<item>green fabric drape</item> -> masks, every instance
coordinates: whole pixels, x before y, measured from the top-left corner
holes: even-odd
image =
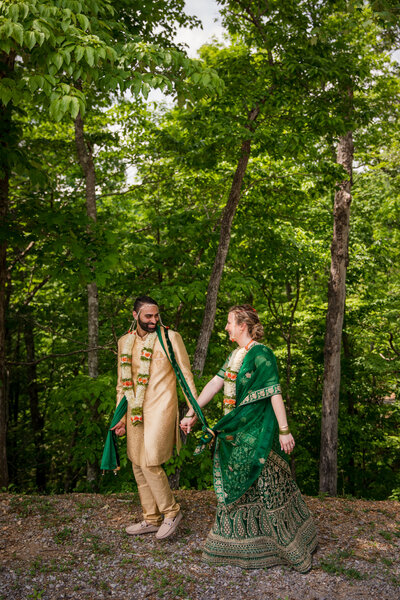
[[[261,343],[251,347],[246,355],[236,381],[236,407],[219,421],[213,429],[217,437],[214,458],[214,486],[218,500],[226,505],[231,504],[242,496],[252,485],[260,475],[273,445],[279,448],[278,440],[279,428],[271,402],[271,396],[280,393],[279,376],[275,357],[272,351]],[[282,451],[281,457],[287,459]]]
[[[114,431],[110,430],[120,421],[127,411],[127,401],[125,395],[118,405],[115,411],[108,431],[104,448],[100,467],[103,471],[108,470],[115,470],[119,468],[119,456],[117,444],[117,437]]]
[[[193,395],[176,359],[168,333],[168,327],[164,327],[165,336],[168,348],[168,353],[166,350],[162,336],[160,326],[158,325],[156,330],[161,345],[170,362],[183,392],[192,406],[195,413],[201,423],[203,432],[202,441],[204,445],[208,444],[214,440],[214,432],[209,426],[205,417],[201,409]]]

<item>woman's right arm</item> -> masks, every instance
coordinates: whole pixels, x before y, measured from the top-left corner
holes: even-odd
[[[203,389],[198,398],[197,402],[201,408],[207,405],[210,400],[222,389],[224,382],[223,378],[217,375],[209,381]],[[181,429],[187,434],[190,433],[191,429],[195,422],[196,422],[197,418],[192,409],[187,412],[189,412],[189,416],[186,416],[181,420],[180,425]]]

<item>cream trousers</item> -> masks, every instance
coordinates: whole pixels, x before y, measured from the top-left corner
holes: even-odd
[[[161,466],[153,466],[143,467],[132,463],[133,472],[137,483],[140,500],[143,512],[143,518],[149,523],[156,525],[160,525],[163,520],[163,514],[165,518],[172,519],[180,512],[180,506],[176,502],[169,485],[165,472]]]

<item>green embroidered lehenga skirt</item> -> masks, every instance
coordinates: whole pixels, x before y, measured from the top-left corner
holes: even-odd
[[[311,556],[317,545],[316,529],[311,515],[292,476],[287,462],[275,452],[271,450],[260,476],[241,498],[228,506],[218,501],[215,521],[206,541],[203,553],[203,557],[206,562],[216,565],[234,565],[249,569],[263,568],[278,565],[288,565],[301,572],[306,572],[311,568],[312,560]]]

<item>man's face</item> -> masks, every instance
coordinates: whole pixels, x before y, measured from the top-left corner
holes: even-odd
[[[149,304],[145,304],[140,308],[139,313],[133,310],[133,317],[137,320],[138,324],[138,333],[147,333],[154,332],[157,324],[159,320],[159,309],[157,305]]]

